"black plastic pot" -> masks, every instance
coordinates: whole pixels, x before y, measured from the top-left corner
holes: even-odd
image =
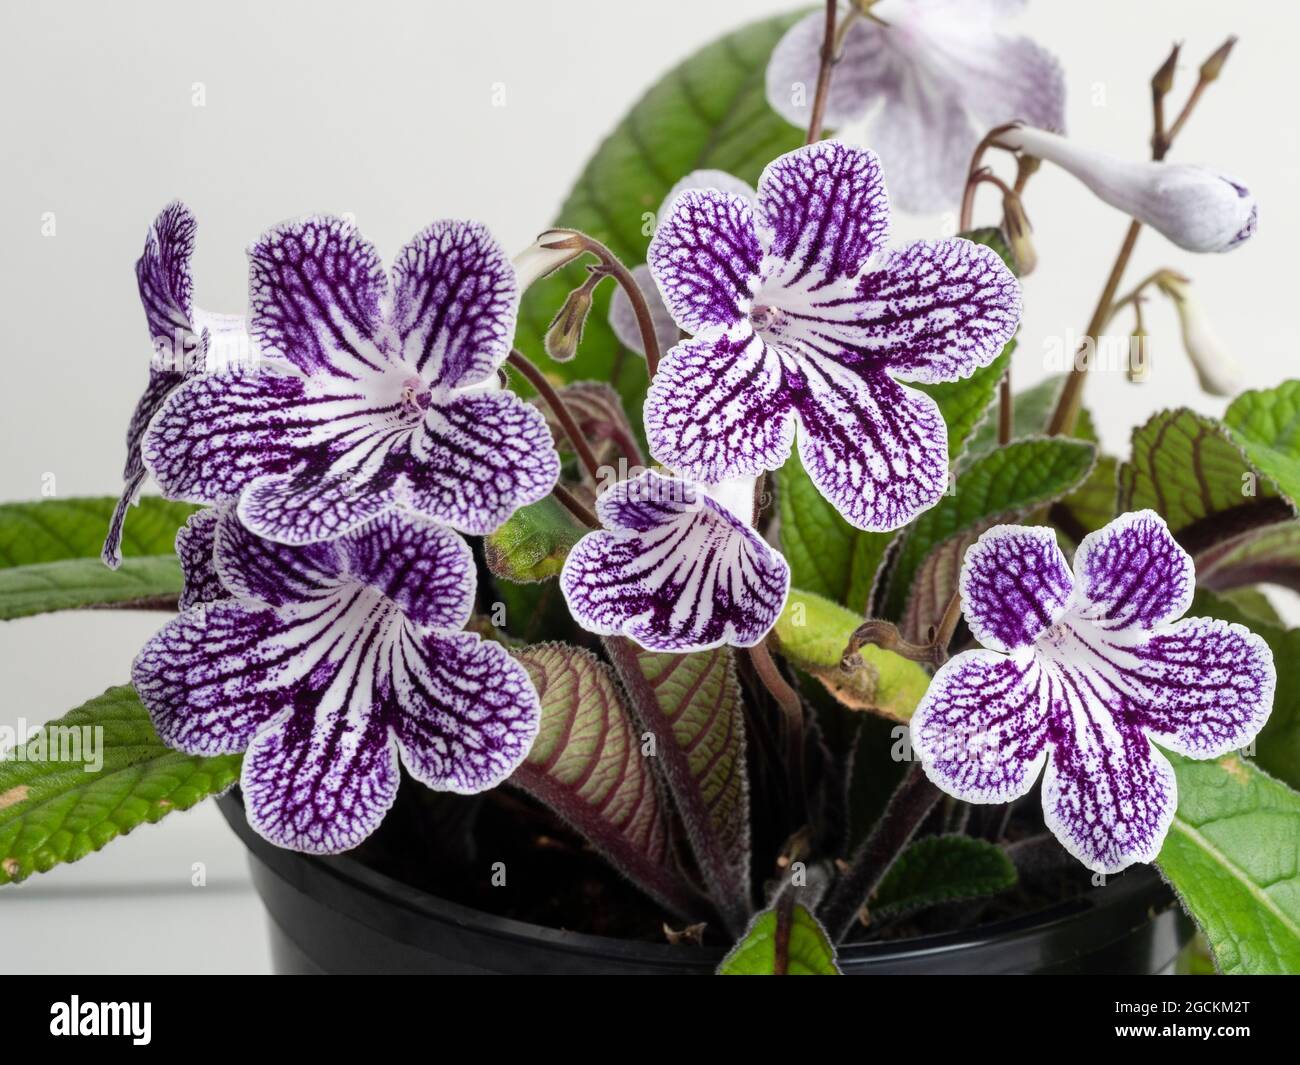
[[[725,953],[717,949],[649,944],[567,932],[494,916],[438,898],[382,875],[347,857],[319,858],[282,850],[266,842],[248,827],[238,795],[228,794],[217,801],[228,822],[248,848],[253,881],[268,912],[273,962],[279,973],[530,974],[709,974]],[[1025,917],[962,932],[895,942],[851,945],[840,950],[840,966],[848,974],[1058,973],[1093,974],[1171,974],[1178,952],[1191,936],[1191,926],[1153,870],[1138,866],[1091,894]]]

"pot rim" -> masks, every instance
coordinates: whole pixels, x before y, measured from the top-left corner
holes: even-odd
[[[318,901],[381,932],[391,932],[336,904],[341,897],[358,892],[391,905],[420,920],[473,928],[478,932],[503,941],[527,943],[577,955],[611,957],[657,965],[690,968],[721,962],[731,948],[649,943],[548,927],[479,910],[406,884],[345,855],[313,855],[280,848],[262,838],[247,823],[237,787],[216,798],[223,816],[253,857],[281,879],[307,894],[309,879],[316,882],[310,891]],[[1111,879],[1100,896],[1084,894],[1022,915],[968,929],[902,939],[838,945],[835,950],[841,962],[962,955],[992,943],[1009,944],[1021,939],[1048,938],[1091,950],[1102,946],[1093,927],[1078,918],[1103,909],[1123,912],[1124,927],[1115,938],[1174,904],[1172,893],[1153,867],[1135,866]],[[325,899],[315,891],[322,879],[334,888]]]

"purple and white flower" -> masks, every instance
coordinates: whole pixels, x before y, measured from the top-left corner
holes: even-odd
[[[645,402],[645,421],[650,450],[657,460],[692,480],[706,484],[778,469],[789,456],[798,427],[799,456],[816,486],[852,525],[869,530],[895,530],[938,501],[948,482],[947,428],[933,399],[899,381],[936,382],[963,379],[994,359],[1019,326],[1020,285],[993,250],[959,238],[916,242],[888,251],[889,203],[875,154],[835,142],[822,142],[780,156],[763,171],[755,204],[740,196],[709,189],[682,192],[649,247],[649,265],[676,324],[693,335],[662,360]]]
[[[950,795],[972,803],[1003,803],[1027,794],[1046,764],[1042,795],[1045,822],[1067,850],[1094,871],[1109,873],[1156,858],[1174,814],[1178,796],[1172,767],[1151,741],[1192,759],[1216,758],[1251,742],[1270,714],[1277,675],[1267,643],[1240,625],[1204,618],[1181,618],[1193,599],[1194,564],[1155,512],[1142,511],[1123,515],[1080,542],[1071,573],[1050,528],[1001,526],[988,530],[966,554],[960,584],[966,619],[983,648],[958,654],[938,671],[911,722],[912,743],[930,780]]]
[[[1183,249],[1198,253],[1223,253],[1237,247],[1255,234],[1259,213],[1255,198],[1241,182],[1203,166],[1123,159],[1079,145],[1063,137],[1040,130],[1021,127],[1000,135],[998,143],[1060,166],[1088,187],[1099,199],[1156,230]]]
[[[137,283],[148,326],[153,353],[146,387],[137,404],[127,430],[127,457],[123,473],[124,490],[112,516],[101,559],[112,569],[120,566],[122,534],[128,508],[136,503],[147,476],[141,453],[141,443],[149,423],[170,394],[189,377],[210,369],[243,365],[249,358],[249,344],[242,317],[210,313],[193,304],[190,264],[198,225],[186,205],[175,200],[161,211],[148,230],[142,255],[136,264]]]
[[[228,508],[208,510],[191,519],[178,544],[186,574],[187,609],[152,638],[134,662],[133,681],[162,741],[180,750],[205,756],[246,751],[240,782],[250,825],[276,845],[314,853],[336,853],[356,846],[379,825],[396,796],[401,763],[414,778],[436,790],[473,794],[500,783],[524,760],[538,729],[541,705],[524,669],[499,645],[462,631],[475,599],[475,574],[470,548],[454,532],[410,513],[389,511],[329,543],[291,546],[255,537]]]
[[[611,486],[597,499],[596,508],[604,529],[588,533],[570,550],[560,576],[560,586],[574,619],[587,630],[605,635],[624,634],[648,650],[674,652],[696,651],[724,645],[747,647],[759,643],[774,625],[786,601],[790,580],[789,565],[750,526],[754,483],[732,483],[713,490],[651,470]]]
[[[238,498],[238,516],[253,533],[285,543],[304,544],[329,540],[394,509],[414,511],[468,534],[490,533],[519,507],[547,495],[559,475],[559,459],[541,413],[510,392],[495,390],[497,369],[510,352],[519,297],[515,271],[494,238],[477,222],[434,222],[401,251],[389,281],[375,249],[343,218],[315,217],[274,228],[250,248],[250,331],[262,361],[259,373],[210,373],[186,382],[169,396],[144,436],[144,461],[169,497],[212,504]]]
[[[972,153],[980,137],[991,128],[1016,120],[1047,129],[1064,129],[1064,74],[1056,58],[1028,37],[1005,31],[1001,22],[1025,7],[1022,0],[859,0],[841,7],[842,48],[829,85],[824,122],[836,131],[864,117],[878,103],[884,103],[872,126],[868,143],[878,152],[900,208],[911,213],[931,213],[952,207],[960,199]],[[824,14],[816,11],[795,24],[778,43],[767,68],[767,97],[773,109],[790,123],[807,128],[823,46]]]

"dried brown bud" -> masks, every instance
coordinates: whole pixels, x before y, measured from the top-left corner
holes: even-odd
[[[1219,76],[1223,67],[1237,40],[1236,36],[1230,36],[1202,65],[1199,72],[1200,81],[1207,83],[1216,80]]]
[[[1158,96],[1162,96],[1170,92],[1173,88],[1175,72],[1181,49],[1181,43],[1175,43],[1168,57],[1152,77],[1151,85],[1153,93]]]

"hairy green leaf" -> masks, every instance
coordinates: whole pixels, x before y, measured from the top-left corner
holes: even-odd
[[[116,502],[113,497],[96,498],[54,499],[25,503],[0,504],[0,569],[79,558],[98,558]],[[196,507],[189,504],[171,502],[155,497],[145,497],[129,513],[123,536],[123,552],[128,556],[166,555],[173,552],[176,533]]]
[[[1197,762],[1167,753],[1176,773],[1179,799],[1175,817],[1157,861],[1160,868],[1210,942],[1219,969],[1226,974],[1293,974],[1300,971],[1300,795],[1235,755],[1208,762]]]
[[[1256,467],[1275,482],[1284,496],[1294,504],[1300,500],[1300,380],[1286,380],[1274,389],[1244,392],[1233,401],[1224,416],[1224,422]]]
[[[552,494],[538,501],[520,508],[499,528],[484,538],[484,550],[488,567],[498,576],[517,583],[542,581],[558,575],[569,550],[587,531]]]
[[[656,758],[686,830],[701,873],[722,916],[733,933],[743,927],[750,912],[750,826],[742,696],[729,648],[682,655],[648,652],[623,637],[606,637],[604,643],[642,727],[652,734]]]
[[[1014,865],[1001,849],[991,843],[965,836],[940,836],[925,838],[912,843],[889,868],[867,907],[872,920],[884,920],[908,912],[938,904],[989,896],[1013,887],[1017,879]]]
[[[527,647],[516,654],[527,669],[542,702],[540,731],[525,762],[511,775],[510,782],[527,791],[569,822],[599,851],[635,883],[662,904],[684,918],[699,915],[698,899],[676,866],[671,845],[669,812],[659,792],[651,758],[643,752],[641,738],[611,669],[587,651],[555,642]]]
[[[127,558],[118,570],[110,570],[98,559],[74,559],[0,569],[0,621],[62,610],[177,598],[183,586],[178,560],[173,555]]]
[[[774,630],[782,654],[792,663],[818,679],[840,702],[854,709],[866,709],[899,721],[907,721],[928,687],[930,677],[921,666],[892,652],[873,645],[864,646],[859,653],[864,665],[848,673],[840,668],[841,657],[850,637],[862,620],[861,616],[827,599],[793,588]]]
[[[669,72],[637,102],[588,162],[559,213],[556,225],[578,229],[602,241],[629,266],[643,262],[653,226],[646,224],[674,183],[699,168],[721,169],[754,184],[768,161],[802,144],[803,134],[771,111],[765,96],[765,70],[773,47],[798,13],[753,23],[702,49]],[[608,379],[620,390],[628,410],[639,412],[647,385],[644,362],[622,350],[606,321],[611,284],[600,285],[576,358],[556,364],[544,355],[543,335],[569,292],[580,285],[587,274],[578,263],[531,286],[522,300],[516,341],[521,350],[562,380]]]
[[[140,701],[129,685],[110,689],[43,728],[40,734],[0,761],[0,883],[17,881],[65,862],[76,861],[143,823],[154,823],[171,812],[185,809],[227,788],[238,779],[242,755],[199,757],[170,750],[159,740]]]
[[[718,975],[839,975],[835,950],[822,926],[804,906],[789,904],[788,900],[757,915],[750,924],[744,935],[719,966]]]
[[[1016,441],[978,458],[956,481],[955,490],[915,521],[906,533],[891,569],[883,605],[886,618],[902,618],[915,577],[927,554],[948,538],[994,519],[1009,522],[1072,491],[1090,473],[1096,451],[1090,443],[1062,438],[1032,438]]]
[[[1214,590],[1227,590],[1257,583],[1272,583],[1300,592],[1300,522],[1288,521],[1254,530],[1208,548],[1196,556],[1197,583]]]

